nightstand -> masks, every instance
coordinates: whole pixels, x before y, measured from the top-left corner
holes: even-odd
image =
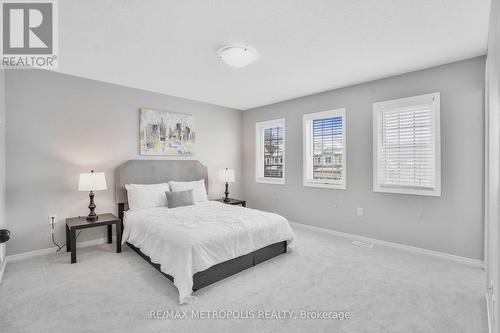
[[[101,214],[96,221],[87,221],[85,217],[75,217],[66,219],[66,248],[67,252],[71,252],[71,264],[76,263],[76,231],[89,228],[107,226],[107,242],[112,244],[112,225],[115,224],[116,234],[116,252],[121,253],[122,224],[120,219],[112,214]]]
[[[226,204],[235,205],[241,205],[242,207],[246,207],[246,202],[245,200],[241,200],[232,198],[229,198],[230,201],[228,202],[224,202],[224,200],[222,199],[213,200],[216,201],[221,202]]]

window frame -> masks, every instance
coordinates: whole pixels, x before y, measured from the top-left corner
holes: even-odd
[[[373,192],[400,194],[431,196],[441,197],[441,145],[440,122],[440,92],[422,95],[409,97],[375,103],[373,103]],[[380,118],[383,112],[407,107],[415,106],[421,104],[428,104],[432,102],[432,120],[434,159],[434,184],[433,188],[419,188],[414,186],[396,185],[387,185],[381,184],[378,178],[378,147]]]
[[[347,172],[346,168],[347,156],[346,131],[347,127],[346,116],[346,109],[346,107],[312,113],[303,114],[303,186],[308,187],[347,190]],[[337,117],[342,117],[342,180],[337,183],[327,183],[319,181],[313,181],[310,177],[314,163],[313,148],[312,128],[314,120],[318,120]]]
[[[285,121],[284,117],[279,119],[276,119],[258,122],[255,123],[255,183],[285,185],[286,153],[286,130]],[[266,128],[278,127],[283,126],[283,147],[282,160],[283,158],[282,167],[282,178],[264,177],[264,132]]]

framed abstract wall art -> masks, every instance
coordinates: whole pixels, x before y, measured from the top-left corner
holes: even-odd
[[[184,156],[192,156],[195,141],[194,118],[192,115],[142,108],[140,110],[140,155]]]

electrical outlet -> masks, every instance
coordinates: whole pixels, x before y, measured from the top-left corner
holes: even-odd
[[[50,224],[54,223],[54,224],[58,222],[57,214],[50,214],[48,218],[48,223]]]
[[[357,216],[361,216],[359,217],[363,216],[364,212],[363,213],[363,208],[359,207],[358,209],[357,207]]]

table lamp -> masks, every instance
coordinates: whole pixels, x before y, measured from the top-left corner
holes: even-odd
[[[105,174],[101,172],[96,173],[92,169],[90,173],[81,173],[79,178],[79,182],[78,191],[90,191],[89,193],[90,203],[88,207],[91,210],[87,218],[88,221],[97,221],[98,217],[95,212],[96,206],[94,202],[94,191],[105,190],[107,189]]]
[[[234,169],[230,169],[226,168],[225,169],[221,169],[219,172],[219,180],[225,182],[225,198],[222,200],[225,202],[229,202],[230,200],[228,196],[229,194],[228,187],[228,183],[230,182],[234,182],[235,180],[234,173]]]

